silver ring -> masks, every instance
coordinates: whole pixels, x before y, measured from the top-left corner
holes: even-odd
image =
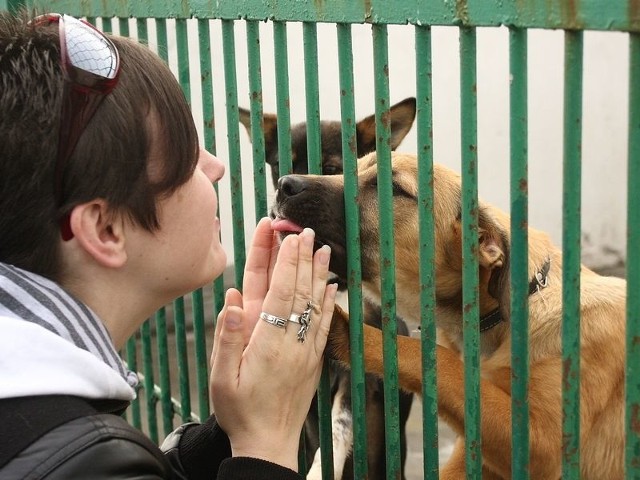
[[[301,320],[301,315],[295,314],[292,313],[289,318],[288,321],[294,323],[301,324],[300,318]]]
[[[307,332],[311,325],[311,310],[318,308],[309,300],[305,309],[301,315],[292,314],[288,320],[301,325],[299,331],[298,329],[297,338],[299,342],[304,343],[305,341]],[[291,319],[295,317],[295,321]]]
[[[279,328],[286,329],[287,321],[283,318],[263,312],[260,312],[259,318]]]

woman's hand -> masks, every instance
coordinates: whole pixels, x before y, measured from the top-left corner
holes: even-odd
[[[322,359],[333,312],[337,285],[326,285],[330,252],[328,247],[323,247],[313,254],[314,232],[308,229],[297,235],[289,235],[283,240],[276,258],[277,245],[268,220],[264,218],[258,225],[245,270],[243,294],[232,288],[227,292],[225,306],[218,316],[212,360],[212,370],[210,382],[211,397],[218,422],[230,438],[233,455],[261,458],[297,470],[297,456],[300,433],[318,383],[322,367]],[[291,314],[301,315],[312,301],[311,323],[304,342],[298,340],[299,324],[287,321]],[[258,319],[261,312],[285,319],[286,328],[281,328]]]

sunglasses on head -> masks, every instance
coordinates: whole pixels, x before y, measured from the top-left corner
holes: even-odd
[[[60,51],[60,61],[65,80],[59,129],[58,149],[54,173],[54,191],[56,206],[61,206],[64,199],[63,181],[65,168],[82,134],[101,103],[117,84],[120,64],[118,51],[113,42],[92,25],[68,15],[52,13],[39,16],[32,20],[32,24],[38,26],[58,23],[59,27]],[[63,240],[69,240],[73,237],[67,217],[61,223],[61,232]]]

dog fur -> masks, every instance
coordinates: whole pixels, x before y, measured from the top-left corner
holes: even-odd
[[[581,330],[580,425],[581,479],[623,479],[624,433],[625,316],[626,282],[622,279],[600,276],[582,265],[580,274]],[[480,316],[499,308],[504,321],[481,335],[481,423],[483,479],[511,479],[511,359],[509,265],[510,245],[509,218],[503,211],[480,201],[478,251]],[[530,475],[532,479],[557,479],[561,477],[562,446],[562,364],[561,341],[562,317],[562,253],[543,232],[529,228],[529,277],[533,278],[549,261],[548,286],[528,296],[530,375],[529,379]],[[465,477],[464,450],[464,368],[462,359],[461,186],[459,175],[443,166],[434,165],[434,190],[436,322],[440,341],[436,351],[437,366],[438,413],[459,435],[452,456],[441,472],[441,479],[460,479]],[[313,228],[320,240],[332,247],[331,270],[346,276],[346,254],[342,177],[292,176],[281,178],[273,214],[281,223]],[[419,323],[419,283],[417,197],[417,160],[415,156],[392,153],[394,218],[398,313],[409,322]],[[376,185],[377,168],[375,153],[359,159],[358,170],[363,291],[374,301],[380,302],[378,208]],[[402,389],[421,394],[421,356],[419,339],[398,337],[399,381]],[[334,317],[328,348],[329,354],[346,365],[349,361],[348,315],[338,308]],[[365,366],[367,371],[383,376],[381,332],[364,324]]]
[[[329,370],[331,389],[333,454],[334,458],[334,478],[348,480],[354,478],[352,465],[353,431],[351,408],[351,387],[349,371],[334,363]],[[384,420],[384,398],[383,385],[379,378],[371,374],[366,374],[365,382],[367,433],[368,476],[369,480],[384,480],[386,476],[386,466]],[[327,175],[341,174],[343,170],[341,134],[341,121],[321,121],[322,174]],[[317,399],[315,397],[305,424],[305,441],[308,473],[307,478],[312,480],[321,478],[321,463],[319,446],[319,419],[317,413]],[[416,108],[415,98],[410,97],[390,107],[391,148],[395,149],[409,132],[415,118]],[[265,138],[265,158],[271,169],[272,179],[275,189],[279,176],[277,126],[277,115],[268,113],[263,116],[263,130]],[[293,171],[301,174],[308,173],[306,123],[302,122],[291,127]],[[356,127],[358,156],[375,151],[375,116],[371,115],[357,122]],[[400,398],[401,463],[404,467],[406,456],[406,437],[405,428],[414,395],[401,391]],[[364,322],[380,329],[381,313],[377,305],[366,301],[364,308]],[[250,111],[240,108],[240,121],[251,137]],[[408,335],[409,331],[402,320],[398,318],[398,335]]]

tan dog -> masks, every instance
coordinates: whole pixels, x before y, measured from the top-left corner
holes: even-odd
[[[586,480],[623,479],[624,417],[625,315],[626,281],[601,276],[582,266],[581,277],[581,477]],[[511,352],[509,310],[509,217],[496,208],[481,202],[479,213],[480,324],[497,311],[502,320],[481,333],[481,422],[483,479],[511,479]],[[562,254],[546,234],[529,228],[529,275],[535,288],[537,275],[547,282],[546,288],[531,290],[529,298],[530,404],[530,471],[532,479],[557,479],[561,477],[562,441],[561,377],[562,373],[561,342]],[[464,479],[464,386],[462,357],[461,190],[459,174],[437,164],[434,168],[434,201],[436,277],[436,323],[448,346],[437,345],[438,413],[460,436],[451,458],[440,474],[443,479]],[[318,239],[332,247],[331,271],[346,276],[343,177],[291,176],[281,178],[273,213],[279,230],[285,232],[308,226],[315,230]],[[417,161],[414,156],[393,153],[393,190],[398,313],[408,321],[418,324],[419,298],[417,192]],[[376,155],[371,154],[358,161],[363,289],[368,296],[380,302],[378,207],[376,187]],[[399,379],[402,389],[421,394],[421,359],[419,338],[398,337]],[[343,311],[334,316],[329,348],[332,355],[346,365],[349,361],[348,318]],[[383,375],[381,332],[364,324],[365,362],[367,371]]]

